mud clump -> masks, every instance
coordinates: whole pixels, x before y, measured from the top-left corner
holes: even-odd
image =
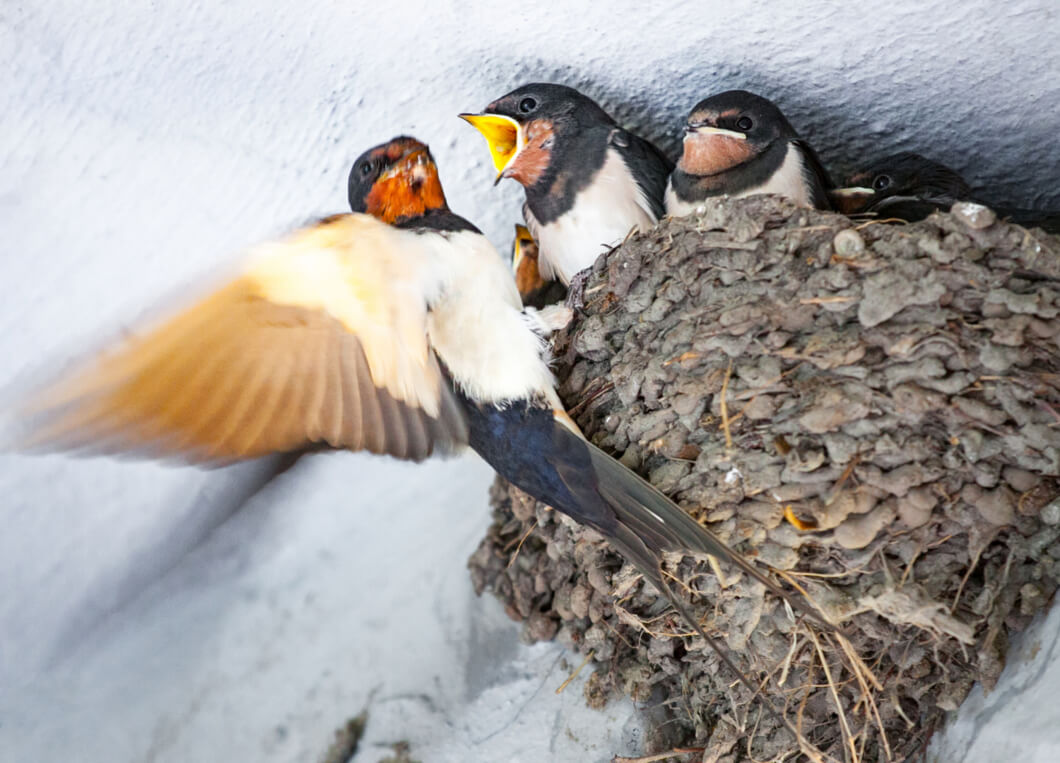
[[[738,665],[800,731],[800,740],[779,724],[639,575],[600,538],[498,479],[490,494],[495,520],[469,564],[476,591],[492,590],[531,641],[556,638],[596,661],[588,699],[597,707],[617,692],[667,712],[647,751],[704,745],[703,761],[771,760],[798,752],[822,760],[905,760],[918,755],[945,712],[956,709],[976,680],[991,688],[1003,667],[1007,643],[1055,594],[1060,566],[1060,239],[999,221],[939,214],[912,225],[858,224],[838,215],[797,208],[782,199],[758,197],[709,203],[700,215],[664,221],[597,260],[587,286],[585,310],[556,341],[561,397],[588,438],[649,480],[728,543],[790,586],[797,586],[846,631],[846,640],[815,630],[747,577],[686,556],[670,566],[705,629],[728,645]]]

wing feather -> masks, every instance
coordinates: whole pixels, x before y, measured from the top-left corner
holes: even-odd
[[[815,151],[806,141],[796,138],[793,142],[804,158],[804,175],[811,189],[811,201],[815,208],[829,210],[834,208],[828,195],[827,190],[835,188],[835,184]]]
[[[620,128],[616,128],[608,142],[618,152],[629,169],[640,191],[638,202],[648,215],[654,220],[658,220],[665,215],[664,198],[667,181],[674,168],[673,163],[652,143]]]
[[[432,249],[419,234],[394,228],[362,214],[334,217],[253,251],[249,266],[241,275],[170,319],[100,356],[93,364],[50,385],[32,399],[24,412],[30,429],[23,446],[176,456],[198,462],[220,463],[323,444],[420,460],[436,450],[450,450],[467,442],[465,415],[442,373],[427,338],[427,307],[444,289],[444,274]]]
[[[322,352],[328,360],[324,371],[326,382],[320,407],[316,412],[316,433],[321,441],[334,445],[342,441],[342,425],[345,417],[344,410],[341,350],[341,337],[337,332],[327,335],[327,345]]]
[[[342,339],[339,352],[343,385],[343,428],[350,441],[348,447],[356,450],[364,448],[363,428],[364,424],[364,407],[361,400],[360,382],[357,371],[357,360],[351,347],[351,343]]]
[[[377,395],[362,396],[362,426],[359,435],[360,447],[373,452],[380,452],[385,450],[385,434],[383,430],[382,397]],[[357,378],[358,391],[370,389],[371,381],[367,364],[359,361],[355,354],[354,359]]]

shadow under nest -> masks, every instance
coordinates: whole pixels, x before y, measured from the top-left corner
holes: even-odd
[[[987,208],[969,207],[912,224],[859,223],[835,214],[797,208],[780,198],[711,201],[699,215],[663,221],[597,260],[587,285],[585,310],[556,339],[556,371],[566,408],[592,441],[640,473],[728,543],[791,589],[799,589],[846,632],[845,639],[817,631],[754,581],[702,559],[675,559],[668,570],[705,629],[725,642],[735,662],[801,732],[798,740],[724,666],[657,593],[593,531],[579,526],[498,479],[490,493],[494,522],[469,564],[476,591],[492,590],[531,641],[556,638],[597,663],[584,693],[598,707],[618,692],[630,695],[657,719],[645,752],[699,745],[703,761],[773,760],[800,754],[811,760],[867,761],[916,759],[946,712],[957,708],[976,680],[991,688],[1002,668],[1009,637],[1051,601],[1060,568],[1060,239],[999,221]]]

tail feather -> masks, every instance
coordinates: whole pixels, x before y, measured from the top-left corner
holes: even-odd
[[[478,404],[465,399],[469,425],[469,444],[499,472],[528,494],[579,522],[598,531],[663,594],[677,611],[751,692],[757,696],[760,690],[737,668],[720,642],[710,638],[667,583],[662,567],[665,552],[708,554],[735,565],[828,630],[837,630],[804,602],[786,592],[651,485],[587,441],[567,415],[528,401],[503,406]],[[801,740],[797,730],[772,703],[767,701],[768,708]]]
[[[734,676],[746,687],[753,697],[758,697],[776,717],[799,738],[799,732],[781,710],[764,694],[760,690],[743,671],[738,668],[729,655],[729,650],[719,641],[709,636],[667,582],[661,566],[661,556],[646,545],[639,534],[626,525],[619,523],[614,534],[609,536],[608,541],[653,584],[667,599],[678,615],[690,625],[694,631],[710,648]]]
[[[835,631],[836,627],[828,622],[801,599],[782,589],[757,569],[745,558],[731,549],[709,530],[701,525],[662,493],[624,466],[588,442],[593,469],[597,478],[596,489],[613,510],[619,527],[624,527],[638,539],[655,560],[660,560],[663,552],[685,552],[711,555],[735,566],[761,583],[770,591],[829,631]]]
[[[735,664],[722,644],[709,636],[667,582],[662,567],[665,552],[682,552],[711,555],[733,564],[830,632],[839,630],[800,599],[786,592],[650,484],[580,436],[568,426],[556,420],[551,430],[552,448],[549,461],[566,490],[553,495],[567,499],[553,502],[554,507],[597,530],[665,596],[676,611],[708,645],[725,665],[754,696],[759,696],[782,723],[800,739],[799,732],[787,718]]]

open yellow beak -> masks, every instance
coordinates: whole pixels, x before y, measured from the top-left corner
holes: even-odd
[[[494,114],[460,114],[459,116],[477,129],[486,139],[494,165],[498,172],[497,181],[501,179],[505,170],[512,162],[525,143],[524,133],[517,121],[508,117]]]
[[[515,238],[513,243],[512,262],[512,266],[513,272],[517,272],[520,264],[527,254],[529,248],[536,246],[535,242],[527,227],[518,223],[515,227]]]

